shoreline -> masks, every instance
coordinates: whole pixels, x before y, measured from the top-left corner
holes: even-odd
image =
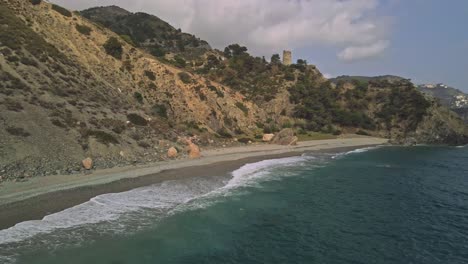
[[[255,145],[209,150],[202,152],[203,158],[192,160],[185,159],[161,162],[140,166],[122,167],[95,171],[90,175],[54,176],[35,178],[23,183],[6,183],[0,189],[0,230],[8,228],[18,223],[30,220],[39,220],[46,216],[66,209],[88,201],[95,196],[107,193],[117,193],[170,180],[179,179],[189,177],[214,176],[225,175],[246,164],[263,160],[296,156],[308,152],[340,152],[360,148],[387,144],[387,139],[370,138],[353,138],[309,141],[301,142],[296,146],[262,145]]]

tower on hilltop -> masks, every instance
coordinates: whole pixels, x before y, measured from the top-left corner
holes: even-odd
[[[284,50],[283,53],[283,64],[288,66],[292,64],[292,52],[287,50]]]

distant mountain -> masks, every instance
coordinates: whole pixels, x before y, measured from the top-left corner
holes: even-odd
[[[387,81],[391,83],[407,80],[409,80],[399,76],[389,75],[376,76],[372,77],[366,76],[353,76],[343,75],[341,76],[337,76],[339,77],[328,79],[333,83],[343,82],[350,81],[356,81],[367,82],[365,83],[372,81]]]
[[[439,99],[445,105],[451,108],[468,108],[468,95],[457,89],[443,84],[424,84],[422,85],[418,85],[418,89],[423,92]]]
[[[440,100],[443,105],[448,107],[455,112],[468,124],[468,95],[457,89],[452,87],[450,87],[444,84],[440,83],[441,84],[426,84],[418,85],[418,90],[424,93],[436,98]]]
[[[133,13],[116,6],[109,6],[105,7],[97,7],[88,9],[80,12],[82,16],[98,24],[105,26],[119,35],[135,46],[143,48],[155,56],[160,57],[169,52],[178,53],[186,57],[201,56],[206,50],[211,50],[211,46],[207,42],[173,27],[168,23],[153,15],[142,13]]]

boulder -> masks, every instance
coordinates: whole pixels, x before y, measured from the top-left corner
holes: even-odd
[[[189,144],[188,145],[188,150],[189,158],[192,159],[196,159],[201,157],[201,153],[200,149],[196,144],[192,143],[191,143]]]
[[[273,139],[275,135],[273,134],[264,134],[262,138],[262,141],[265,142],[269,142]]]
[[[87,158],[83,160],[82,161],[82,166],[87,170],[91,170],[93,167],[93,161],[92,159],[88,157],[89,158]]]
[[[272,144],[286,145],[290,146],[291,145],[297,145],[298,139],[295,135],[295,134],[292,128],[287,128],[282,130],[273,137],[271,141]]]
[[[167,154],[168,158],[176,158],[178,156],[178,152],[176,148],[175,147],[171,147],[170,149],[169,147]]]

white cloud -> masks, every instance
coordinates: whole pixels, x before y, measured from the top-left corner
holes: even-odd
[[[351,61],[370,58],[373,57],[380,55],[389,45],[388,41],[383,40],[369,45],[355,46],[351,46],[346,48],[341,52],[337,56],[342,60],[347,61]]]
[[[232,43],[237,43],[248,46],[251,51],[258,55],[266,55],[274,52],[278,53],[284,49],[294,49],[307,47],[314,44],[330,45],[342,49],[338,57],[349,61],[378,55],[389,45],[388,38],[388,33],[389,24],[387,19],[374,16],[378,5],[378,0],[228,0],[86,0],[53,0],[53,1],[75,9],[114,4],[133,11],[140,11],[154,14],[167,21],[171,24],[210,42],[214,47],[222,48]]]

